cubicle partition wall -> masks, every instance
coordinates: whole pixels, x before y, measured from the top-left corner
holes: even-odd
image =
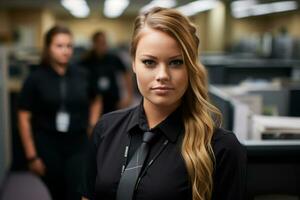
[[[212,85],[209,88],[209,97],[212,104],[218,108],[222,115],[222,128],[226,129],[235,133],[236,133],[237,138],[241,141],[243,141],[249,138],[248,133],[248,124],[247,117],[249,114],[249,108],[244,104],[234,100],[228,95],[223,91]]]
[[[289,115],[291,116],[300,117],[300,88],[292,88],[290,89],[289,98]]]
[[[7,85],[7,61],[6,53],[5,49],[0,47],[0,190],[3,183],[9,169],[11,160],[11,156],[9,126],[9,109]]]
[[[256,94],[262,97],[263,102],[262,102],[265,108],[263,112],[270,112],[269,115],[288,116],[289,116],[289,110],[290,106],[289,104],[290,96],[289,94],[290,92],[288,88],[280,88],[276,89],[269,89],[255,90],[249,91],[249,94]]]
[[[235,56],[222,56],[208,55],[202,57],[201,60],[204,65],[208,71],[209,77],[209,82],[212,84],[238,84],[243,81],[247,79],[260,80],[271,80],[274,78],[289,78],[293,77],[294,70],[300,68],[300,61],[291,60],[275,59],[244,58]]]
[[[228,130],[233,131],[234,110],[233,104],[230,99],[230,98],[223,94],[213,89],[215,88],[211,87],[209,91],[209,97],[214,106],[215,106],[221,111],[222,115],[222,127]]]

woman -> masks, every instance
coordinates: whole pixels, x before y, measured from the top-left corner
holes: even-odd
[[[204,67],[198,62],[198,52],[199,40],[196,34],[196,29],[187,18],[183,16],[175,10],[162,8],[155,8],[137,17],[134,28],[131,53],[133,70],[136,75],[138,87],[143,97],[141,104],[133,108],[114,112],[103,116],[100,122],[95,126],[91,148],[83,191],[83,199],[120,200],[134,199],[139,200],[164,200],[168,199],[177,200],[206,200],[210,199],[219,200],[243,200],[245,180],[246,156],[245,151],[237,140],[234,134],[220,128],[218,121],[219,111],[208,102],[207,77]],[[155,138],[146,145],[145,134],[150,131]]]
[[[81,179],[81,167],[82,157],[87,140],[87,132],[98,120],[100,101],[94,94],[88,83],[87,74],[69,66],[69,62],[72,55],[73,49],[72,37],[71,33],[67,28],[59,26],[55,26],[46,33],[44,44],[44,49],[41,64],[27,79],[20,94],[19,109],[18,113],[20,134],[28,164],[30,170],[41,177],[45,182],[49,189],[53,199],[80,199],[77,186]]]

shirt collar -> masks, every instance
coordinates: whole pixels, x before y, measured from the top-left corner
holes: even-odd
[[[56,76],[61,77],[61,75],[58,74],[54,69],[54,68],[49,65],[43,66],[46,67],[44,68],[50,71],[50,73],[51,73]],[[70,72],[70,67],[72,67],[68,65],[66,68],[66,72],[63,76],[70,76],[68,75],[72,72]]]
[[[130,119],[129,118],[129,122],[127,128],[127,133],[130,133],[132,129],[137,128],[138,128],[139,122],[139,116],[140,108],[142,105],[141,103],[140,105],[136,107],[133,111],[133,113]]]
[[[184,126],[182,118],[182,109],[180,105],[179,107],[164,120],[151,130],[162,132],[167,138],[169,140],[174,143],[177,139],[179,135],[183,133],[184,129]],[[143,101],[141,101],[140,105],[136,107],[130,120],[129,123],[127,130],[128,134],[129,133],[133,131],[131,130],[138,129],[141,131],[145,131],[149,129],[148,126],[146,116],[143,107]]]

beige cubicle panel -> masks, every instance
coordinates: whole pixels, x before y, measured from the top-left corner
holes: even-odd
[[[6,52],[4,48],[0,47],[0,164],[0,186],[1,186],[7,173],[8,172],[11,161],[10,139],[9,122],[9,110],[8,112],[9,106],[8,96],[7,83],[7,73],[8,75],[7,69]]]

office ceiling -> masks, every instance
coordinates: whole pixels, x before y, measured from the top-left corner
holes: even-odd
[[[61,6],[60,1],[62,0],[0,0],[0,9],[13,9],[36,8],[47,8],[53,11],[55,14],[57,16],[72,17],[70,13]],[[136,15],[141,7],[142,7],[151,1],[152,0],[130,0],[130,4],[123,14],[123,16],[130,15]],[[91,16],[95,16],[102,15],[103,11],[103,4],[104,0],[87,0],[87,2],[91,10]],[[183,5],[187,3],[195,1],[196,0],[177,0],[177,6]],[[257,0],[260,2],[271,2],[278,1],[280,0]],[[222,0],[226,2],[234,1],[235,0]],[[299,3],[297,4],[300,5],[300,0],[295,0]]]
[[[8,9],[29,8],[48,8],[52,10],[56,15],[70,15],[67,10],[64,9],[60,3],[61,0],[0,0],[0,9]],[[139,9],[148,3],[152,1],[150,0],[130,0],[130,4],[127,8],[124,13],[124,15],[135,15],[138,13]],[[102,13],[104,0],[86,0],[91,10],[91,15],[95,15],[97,13]],[[195,0],[177,0],[177,5],[182,5]]]

